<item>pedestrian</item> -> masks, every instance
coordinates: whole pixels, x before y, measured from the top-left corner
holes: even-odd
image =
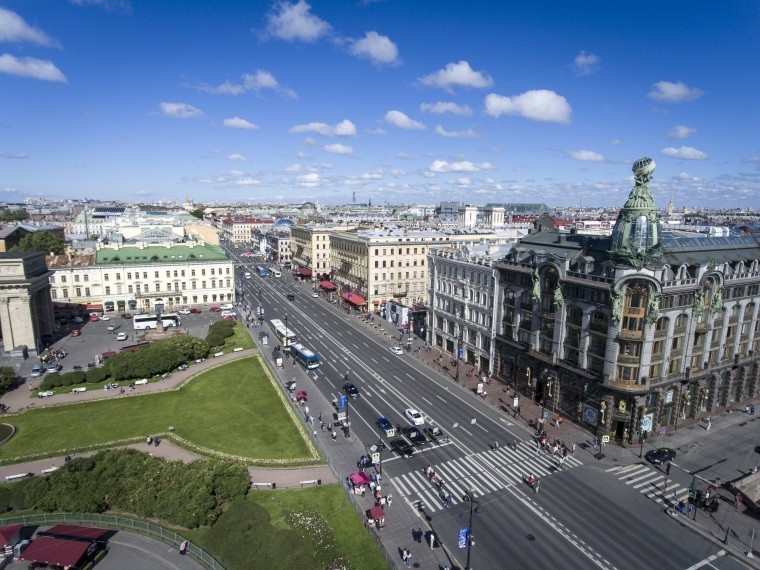
[[[408,549],[406,552],[407,555],[405,561],[407,566],[410,567],[412,566],[412,555],[410,551]]]
[[[565,460],[565,456],[560,456],[559,460],[558,461],[558,467],[562,467]]]
[[[671,465],[671,461],[668,461],[666,464],[666,475],[670,476]]]
[[[669,483],[669,479],[665,479],[665,480],[662,485],[661,489],[663,494],[667,492],[668,487]]]
[[[323,417],[321,412],[320,411],[318,418],[320,422],[324,423],[323,421]]]
[[[534,493],[537,494],[538,494],[540,486],[540,480],[538,479],[536,479],[533,487],[534,489]]]
[[[742,493],[737,492],[735,496],[735,507],[738,511],[743,502],[743,498],[741,494]]]
[[[494,442],[494,451],[498,451],[499,449],[499,444],[498,440]]]
[[[709,431],[711,427],[711,416],[708,416],[707,421],[706,431]]]
[[[317,431],[315,428],[313,431],[313,436],[316,440],[317,436]]]
[[[390,494],[388,494],[386,498],[386,503],[388,507],[390,507],[392,503],[392,495]]]
[[[514,441],[514,446],[513,448],[516,452],[518,448],[518,441],[516,438]]]
[[[150,436],[146,436],[146,442],[148,446],[150,446],[152,442],[152,437]]]
[[[331,435],[334,442],[337,438],[337,434],[335,430],[334,429],[331,433]]]

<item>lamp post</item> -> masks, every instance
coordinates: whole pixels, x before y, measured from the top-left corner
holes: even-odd
[[[472,544],[474,544],[474,536],[472,531],[473,521],[473,512],[481,513],[479,502],[475,498],[474,491],[469,491],[469,493],[463,495],[463,501],[470,501],[470,506],[469,521],[467,531],[467,553],[465,570],[472,570],[470,565],[471,549]]]
[[[290,351],[288,324],[288,319],[287,312],[284,316],[285,320],[285,332],[284,347],[288,350],[288,354]]]
[[[347,371],[344,377],[344,390],[346,405],[345,433],[346,438],[350,437],[350,432],[349,409],[349,401],[350,399],[348,391],[349,381],[349,372]]]
[[[460,324],[459,332],[459,336],[457,340],[456,364],[456,374],[455,381],[459,383],[459,364],[462,351],[463,347],[462,346],[463,341],[462,334],[462,329]]]

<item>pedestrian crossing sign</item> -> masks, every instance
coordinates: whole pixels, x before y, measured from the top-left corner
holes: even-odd
[[[605,444],[609,443],[610,439],[610,436],[608,435],[603,435],[601,439],[602,443]]]
[[[372,461],[374,464],[378,464],[380,461],[380,452],[373,452],[371,458],[372,456]]]

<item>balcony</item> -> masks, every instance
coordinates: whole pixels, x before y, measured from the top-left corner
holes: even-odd
[[[618,338],[625,340],[642,340],[644,335],[643,331],[620,330],[618,333]]]
[[[616,390],[634,393],[642,392],[642,393],[647,391],[647,387],[646,383],[628,382],[615,381],[611,381],[605,384],[610,388]]]

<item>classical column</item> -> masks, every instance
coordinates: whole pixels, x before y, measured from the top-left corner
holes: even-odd
[[[590,323],[591,315],[594,311],[594,307],[581,307],[583,312],[582,317],[580,333],[579,352],[578,367],[584,369],[588,368],[587,352],[590,340]]]

